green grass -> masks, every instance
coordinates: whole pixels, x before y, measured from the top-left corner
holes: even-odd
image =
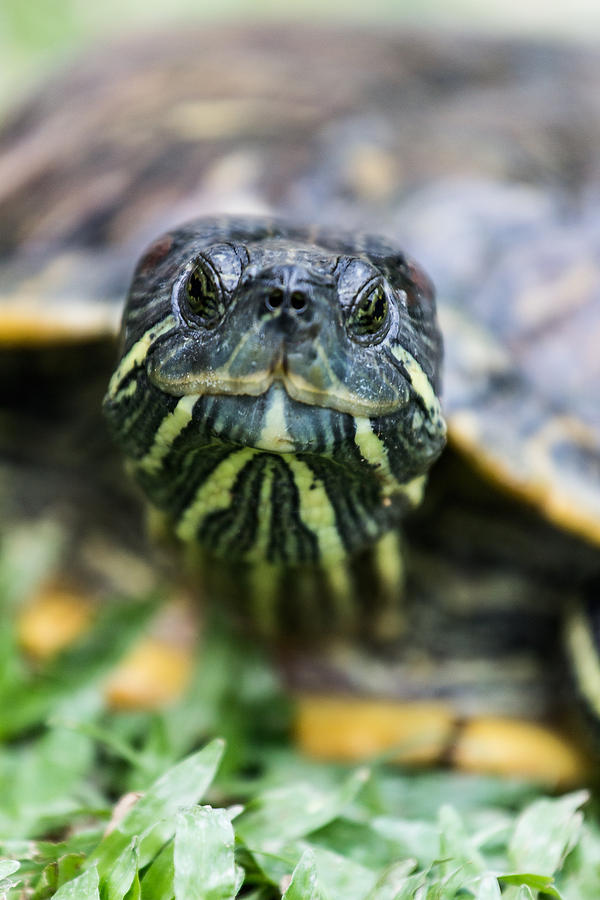
[[[158,602],[152,597],[111,603],[92,634],[43,668],[34,669],[20,656],[14,623],[20,607],[53,558],[54,530],[45,526],[21,532],[6,540],[0,560],[0,723],[4,740],[0,748],[0,898],[76,900],[223,900],[237,896],[255,900],[381,900],[466,898],[520,900],[545,896],[595,900],[600,896],[600,831],[585,791],[548,799],[529,783],[448,772],[403,772],[380,763],[355,769],[311,762],[301,757],[288,742],[291,709],[266,661],[216,627],[209,634],[187,693],[177,704],[161,712],[114,713],[104,708],[102,677],[143,629]],[[141,797],[106,832],[120,797],[138,791]]]

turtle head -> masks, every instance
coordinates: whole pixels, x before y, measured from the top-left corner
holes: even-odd
[[[441,346],[431,285],[417,267],[383,239],[287,226],[271,220],[233,218],[195,221],[157,240],[138,264],[124,315],[122,356],[104,404],[112,429],[152,501],[167,512],[180,536],[228,554],[237,549],[243,557],[295,563],[342,556],[380,537],[416,501],[424,474],[442,449],[445,431],[438,400]],[[280,526],[289,528],[276,548],[273,533]]]

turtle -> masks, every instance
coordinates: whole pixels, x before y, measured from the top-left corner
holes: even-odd
[[[598,573],[600,569],[600,222],[597,214],[600,51],[590,46],[445,33],[295,26],[215,26],[123,38],[55,76],[9,115],[0,134],[0,336],[3,380],[2,477],[4,526],[53,512],[68,534],[61,566],[104,593],[123,575],[140,572],[118,559],[155,560],[144,536],[143,510],[149,498],[153,526],[215,607],[272,649],[297,701],[297,736],[308,753],[348,759],[388,751],[405,762],[453,762],[466,768],[531,774],[561,783],[584,777],[586,754],[569,730],[574,707],[593,723],[600,717]],[[127,456],[126,477],[115,444]]]

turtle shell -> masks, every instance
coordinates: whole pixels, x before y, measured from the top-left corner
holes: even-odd
[[[49,83],[6,121],[0,140],[0,342],[3,346],[52,344],[115,336],[127,283],[140,250],[158,233],[191,217],[224,212],[275,214],[297,222],[336,225],[387,234],[425,265],[436,283],[446,347],[445,406],[452,440],[499,483],[531,501],[556,522],[600,544],[600,222],[594,209],[599,176],[596,149],[600,144],[600,54],[592,48],[438,35],[293,29],[204,29],[130,40],[97,53]]]

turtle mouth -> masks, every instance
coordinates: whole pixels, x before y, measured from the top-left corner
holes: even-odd
[[[301,375],[281,366],[267,372],[253,373],[243,376],[223,376],[218,372],[207,373],[206,377],[199,378],[194,376],[176,385],[159,385],[165,392],[179,396],[190,394],[202,395],[245,396],[259,397],[265,394],[274,386],[282,388],[290,399],[297,402],[355,416],[375,417],[393,413],[398,410],[398,403],[381,403],[376,400],[370,401],[347,389],[339,382],[333,386],[320,387],[312,383]]]
[[[312,344],[309,360],[306,354],[297,354],[283,345],[265,368],[252,367],[246,372],[235,371],[235,360],[231,360],[220,368],[188,373],[183,377],[174,378],[155,371],[149,376],[155,385],[166,393],[177,396],[183,396],[187,394],[260,397],[274,387],[281,387],[289,399],[310,406],[314,406],[358,417],[373,417],[395,413],[402,403],[397,394],[383,400],[380,394],[366,395],[350,389],[336,375],[331,364],[319,342]]]
[[[183,396],[187,394],[260,397],[275,386],[283,388],[290,400],[354,416],[381,416],[397,411],[399,404],[397,396],[383,402],[379,396],[364,396],[348,388],[337,378],[321,348],[315,344],[314,361],[312,365],[299,364],[286,349],[281,349],[268,368],[241,373],[234,372],[229,364],[221,368],[187,374],[182,378],[162,378],[154,372],[151,378],[155,385],[168,394]]]

